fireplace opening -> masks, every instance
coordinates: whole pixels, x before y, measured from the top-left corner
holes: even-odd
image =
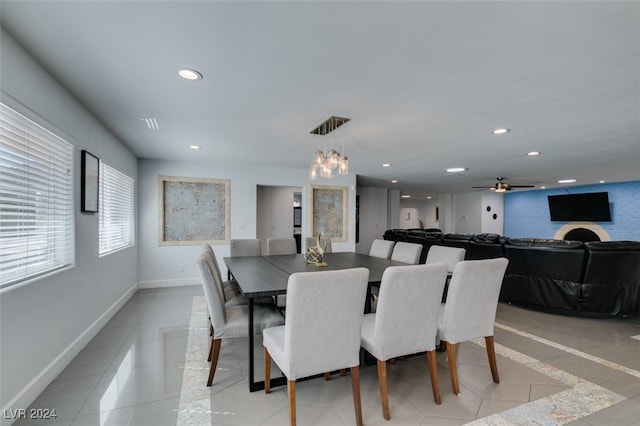
[[[588,229],[584,228],[574,228],[565,234],[564,239],[565,240],[588,242],[601,241],[600,237],[594,232]]]

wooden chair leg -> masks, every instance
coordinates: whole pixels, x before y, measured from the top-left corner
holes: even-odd
[[[289,414],[290,426],[296,426],[296,410],[295,387],[295,380],[288,380],[288,386],[287,384],[288,392],[289,410]]]
[[[433,394],[435,403],[439,406],[441,403],[441,399],[439,387],[439,380],[437,370],[437,360],[435,350],[427,351],[427,359],[428,367]]]
[[[211,362],[213,354],[214,348],[214,343],[215,339],[212,339],[210,346],[210,347],[207,360],[209,362]]]
[[[353,396],[355,413],[356,417],[356,424],[359,426],[363,426],[362,407],[361,402],[360,387],[359,366],[351,367],[352,385]]]
[[[268,394],[270,393],[270,381],[271,361],[271,357],[266,348],[264,348],[264,369],[265,393]]]
[[[460,391],[458,379],[456,360],[456,345],[446,342],[446,349],[449,367],[449,371],[453,390],[454,394],[460,395]]]
[[[494,343],[494,336],[485,336],[485,342],[488,358],[493,380],[494,383],[500,383],[497,366],[495,350]]]
[[[377,360],[377,367],[379,387],[380,397],[383,415],[385,420],[389,420],[390,418],[388,395],[387,376],[386,361],[381,360]]]
[[[326,372],[325,371],[324,376],[325,381],[329,381],[331,377],[331,373],[330,372]],[[346,369],[341,369],[340,368],[339,373],[341,377],[345,377],[346,375]]]
[[[207,385],[209,388],[212,384],[217,367],[217,362],[218,362],[221,344],[221,339],[214,339],[212,343],[212,349],[213,351],[212,355],[212,359],[210,367],[209,377],[208,378]]]

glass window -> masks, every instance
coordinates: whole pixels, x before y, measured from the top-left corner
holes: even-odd
[[[0,102],[0,287],[4,287],[74,264],[74,259],[73,164],[73,145]]]
[[[102,162],[101,161],[99,177],[100,183],[99,200],[99,254],[103,255],[130,246],[134,244],[134,180],[130,177]]]

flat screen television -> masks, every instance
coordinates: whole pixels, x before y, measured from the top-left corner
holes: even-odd
[[[611,222],[611,217],[608,196],[608,192],[599,192],[595,193],[566,194],[562,195],[548,195],[548,201],[551,221],[581,221],[604,222]]]

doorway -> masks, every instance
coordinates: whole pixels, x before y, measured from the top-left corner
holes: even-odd
[[[302,195],[302,189],[299,187],[285,186],[269,186],[257,185],[257,211],[256,238],[261,239],[262,249],[262,253],[267,253],[267,249],[266,242],[268,238],[296,238],[298,250],[300,253],[301,245],[301,239],[303,226]],[[299,227],[295,225],[299,223]]]

